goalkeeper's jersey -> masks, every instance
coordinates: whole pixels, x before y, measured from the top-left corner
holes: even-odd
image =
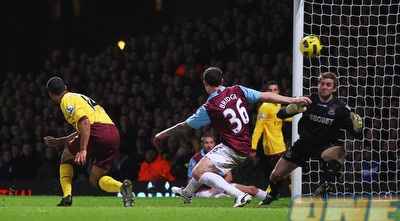
[[[321,102],[317,94],[313,94],[309,96],[313,103],[307,105],[307,110],[303,113],[298,125],[298,131],[300,138],[314,144],[335,142],[339,139],[344,139],[344,131],[340,129],[345,129],[355,136],[356,132],[354,130],[352,121],[350,117],[350,108],[345,103],[335,96],[329,102],[325,103]],[[282,109],[278,112],[278,117],[287,116],[284,112],[286,111]]]
[[[90,124],[97,123],[110,124],[114,124],[113,122],[103,108],[90,98],[84,95],[76,93],[67,92],[61,99],[60,107],[67,121],[80,133],[78,125],[80,119],[85,116],[90,120]]]

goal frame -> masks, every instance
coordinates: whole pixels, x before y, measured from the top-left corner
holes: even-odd
[[[294,97],[303,96],[303,56],[299,49],[299,43],[303,37],[304,27],[303,28],[304,18],[304,0],[293,0],[293,46],[292,50],[293,56],[292,62],[293,72],[293,78],[292,82],[293,94]],[[302,169],[303,168],[299,167],[293,171],[291,175],[292,183],[291,195],[292,199],[302,194]],[[294,141],[298,139],[297,125],[300,118],[300,114],[293,116],[292,121],[292,135],[291,139],[293,144]]]

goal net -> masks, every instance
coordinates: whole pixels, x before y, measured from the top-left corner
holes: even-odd
[[[317,90],[317,79],[320,72],[331,71],[337,73],[339,77],[339,85],[337,96],[349,105],[353,111],[363,117],[363,139],[354,139],[347,134],[344,141],[348,156],[345,161],[343,178],[335,183],[337,194],[399,194],[400,185],[399,156],[400,140],[399,117],[400,77],[400,0],[385,0],[381,1],[367,0],[351,0],[345,1],[323,0],[304,0],[303,9],[303,36],[310,35],[319,36],[323,48],[319,57],[309,59],[303,58],[303,94],[308,95]],[[318,161],[310,160],[308,169],[303,169],[301,178],[303,182],[301,186],[303,194],[312,193],[317,187],[322,174]]]

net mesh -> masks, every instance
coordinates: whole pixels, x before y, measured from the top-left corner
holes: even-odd
[[[358,114],[363,117],[364,126],[362,139],[354,139],[347,134],[345,140],[345,148],[348,154],[345,162],[343,177],[335,183],[337,194],[375,194],[390,193],[399,194],[400,179],[399,166],[400,168],[398,147],[400,143],[399,116],[400,74],[400,1],[384,1],[360,0],[337,1],[329,0],[305,0],[304,5],[304,35],[314,35],[319,36],[323,48],[319,57],[304,60],[303,79],[303,94],[307,95],[316,91],[318,73],[329,71],[337,73],[339,77],[339,86],[337,95],[345,102]],[[309,161],[309,169],[303,169],[303,179],[302,190],[304,194],[313,192],[317,186],[322,174],[318,161],[313,160]]]

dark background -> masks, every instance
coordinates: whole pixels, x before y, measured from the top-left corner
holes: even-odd
[[[31,71],[40,70],[46,57],[54,49],[78,48],[92,54],[102,50],[103,46],[131,36],[150,35],[161,28],[165,24],[175,24],[201,16],[205,18],[217,16],[236,3],[236,1],[222,0],[204,0],[200,1],[176,0],[119,0],[115,1],[107,0],[0,0],[0,72],[2,77],[8,71]]]

